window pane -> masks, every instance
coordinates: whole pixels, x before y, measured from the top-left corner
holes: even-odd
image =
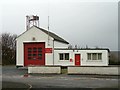
[[[33,56],[36,56],[36,54],[33,54]]]
[[[69,53],[65,53],[65,60],[69,60]]]
[[[97,60],[97,53],[93,53],[92,55],[92,59],[95,60]]]
[[[32,54],[28,54],[28,56],[32,56]]]
[[[63,60],[63,54],[59,54],[59,60]]]
[[[88,53],[87,55],[87,59],[90,60],[91,60],[91,53]]]
[[[28,48],[28,49],[29,54],[32,50],[31,48]]]
[[[38,52],[42,52],[42,48],[38,48]]]
[[[98,53],[98,60],[102,60],[102,53]]]
[[[42,56],[42,54],[38,54],[38,56]]]
[[[33,48],[33,52],[36,52],[37,50],[37,48]]]

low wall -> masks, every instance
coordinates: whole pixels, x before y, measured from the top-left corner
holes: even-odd
[[[28,73],[34,73],[47,74],[60,74],[61,72],[61,67],[59,66],[29,66],[28,69]]]
[[[108,75],[118,75],[119,74],[118,71],[118,67],[68,67],[68,74],[95,74]]]

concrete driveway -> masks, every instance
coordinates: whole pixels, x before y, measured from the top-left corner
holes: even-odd
[[[17,83],[26,85],[30,90],[34,88],[34,89],[37,88],[35,89],[43,88],[113,88],[113,90],[119,90],[118,87],[118,76],[107,76],[91,75],[69,75],[65,74],[57,75],[45,75],[35,74],[31,75],[33,74],[28,75],[27,73],[27,69],[22,68],[18,69],[14,66],[3,66],[2,69],[2,80],[3,84],[4,88],[8,88],[4,86],[7,86],[5,85],[7,81],[8,82]],[[17,87],[13,85],[13,88],[20,88],[19,86]],[[97,89],[93,89],[95,90]]]

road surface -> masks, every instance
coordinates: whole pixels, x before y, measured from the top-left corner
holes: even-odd
[[[57,75],[48,75],[32,74],[28,75],[27,73],[27,69],[21,68],[18,69],[14,66],[3,66],[2,69],[2,76],[3,88],[8,88],[7,86],[7,84],[10,86],[9,88],[21,88],[23,87],[18,86],[22,84],[24,88],[28,87],[30,88],[25,90],[32,90],[34,88],[38,89],[40,88],[115,88],[112,90],[115,90],[116,87],[116,90],[118,90],[118,76],[107,76],[91,75],[69,75],[65,74]],[[9,85],[8,83],[11,83],[9,82],[14,83],[19,83],[17,87],[17,85]],[[93,89],[95,90],[97,89]],[[24,86],[25,85],[27,86]]]

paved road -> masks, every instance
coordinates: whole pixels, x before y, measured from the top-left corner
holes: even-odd
[[[3,66],[2,71],[2,78],[3,84],[4,86],[4,82],[15,82],[24,84],[29,86],[29,88],[118,88],[118,77],[116,76],[106,76],[90,75],[68,75],[64,74],[60,75],[39,75],[41,74],[34,75],[36,74],[32,75],[32,74],[27,76],[27,69],[22,69],[24,68],[18,69],[14,67],[16,66]],[[17,88],[19,87],[14,87]]]

